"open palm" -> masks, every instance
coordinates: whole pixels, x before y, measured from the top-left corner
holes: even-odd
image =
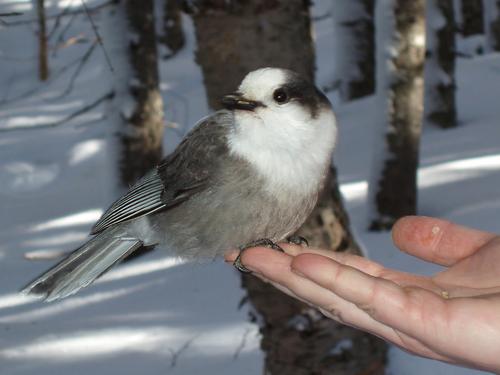
[[[392,270],[358,256],[288,245],[284,246],[286,254],[258,248],[245,251],[242,257],[243,264],[259,276],[271,282],[278,288],[291,295],[317,307],[326,315],[345,324],[365,330],[383,338],[414,354],[481,369],[500,372],[500,236],[463,227],[446,221],[425,217],[406,217],[398,222],[393,229],[393,240],[401,250],[428,261],[446,266],[446,270],[431,277],[425,277]]]

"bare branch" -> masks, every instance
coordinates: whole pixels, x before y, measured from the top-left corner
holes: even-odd
[[[19,16],[23,14],[24,13],[18,12],[10,12],[8,13],[0,13],[0,17],[6,17],[15,16]]]
[[[56,41],[56,45],[59,45],[63,43],[64,37],[66,33],[72,25],[74,20],[75,20],[77,15],[75,14],[74,13],[71,17],[71,18],[65,26],[61,31]],[[56,50],[54,50],[54,55],[56,52]]]
[[[332,18],[332,13],[329,11],[328,11],[324,13],[319,15],[313,16],[311,18],[313,22],[317,22],[322,21],[327,19]]]
[[[111,72],[113,73],[114,71],[110,58],[105,48],[101,37],[98,31],[98,29],[92,18],[90,13],[85,3],[85,0],[81,0],[82,5],[89,20],[91,24],[93,30],[96,36],[98,42],[102,50],[106,60]]]
[[[233,359],[236,360],[239,356],[246,345],[248,336],[250,334],[251,330],[250,328],[247,328],[243,334],[240,343],[236,349],[233,355]]]
[[[9,99],[6,97],[0,101],[0,107],[7,104],[14,102],[18,100],[23,99],[35,94],[41,90],[46,88],[58,78],[63,75],[66,71],[75,65],[80,65],[82,58],[86,58],[85,57],[94,46],[92,45],[86,52],[83,56],[76,59],[60,69],[57,73],[51,75],[47,81],[14,97]]]
[[[191,344],[198,336],[194,336],[185,342],[181,347],[176,350],[169,349],[172,355],[170,366],[172,368],[176,366],[179,357],[182,353],[188,349]]]
[[[55,33],[55,32],[58,28],[60,26],[62,17],[66,15],[70,9],[72,5],[74,0],[71,0],[68,4],[63,10],[62,12],[58,14],[56,18],[52,28],[47,35],[47,39],[51,39],[51,38]]]
[[[115,95],[114,91],[111,91],[100,97],[91,103],[81,108],[62,119],[54,122],[33,126],[26,125],[7,128],[0,128],[0,132],[6,132],[20,130],[29,130],[45,128],[49,128],[56,127],[65,123],[83,114],[96,107],[104,101],[112,99]]]
[[[9,26],[9,23],[6,21],[2,20],[1,16],[2,17],[19,16],[23,14],[24,13],[16,12],[12,12],[8,13],[0,13],[0,24],[2,25]]]
[[[74,83],[76,79],[82,70],[86,62],[88,61],[98,42],[96,41],[95,41],[82,57],[78,64],[78,65],[73,74],[67,87],[61,94],[59,97],[62,97],[68,94],[72,91]]]

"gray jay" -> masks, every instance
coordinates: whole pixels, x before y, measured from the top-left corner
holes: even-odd
[[[91,229],[92,238],[66,258],[25,287],[23,292],[41,296],[50,301],[69,296],[89,284],[115,264],[141,247],[160,245],[178,256],[190,258],[212,258],[229,250],[262,243],[273,244],[290,236],[302,225],[314,207],[328,171],[336,138],[336,120],[329,101],[314,85],[292,71],[274,68],[264,68],[248,73],[236,92],[223,98],[222,103],[225,108],[201,120],[176,149],[108,209]],[[237,262],[238,268],[245,269]]]

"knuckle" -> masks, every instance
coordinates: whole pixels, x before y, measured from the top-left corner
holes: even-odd
[[[340,323],[341,323],[345,324],[345,320],[344,320],[341,312],[336,305],[332,305],[325,308],[319,308],[320,312],[326,316],[331,318]]]

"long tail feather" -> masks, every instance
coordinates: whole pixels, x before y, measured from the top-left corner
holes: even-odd
[[[105,272],[116,263],[124,258],[143,245],[141,241],[135,238],[121,236],[117,228],[109,228],[109,229],[97,235],[72,253],[68,257],[40,276],[24,288],[22,292],[26,294],[32,294],[44,297],[46,301],[51,301],[63,298],[75,293],[82,288],[88,285]]]

